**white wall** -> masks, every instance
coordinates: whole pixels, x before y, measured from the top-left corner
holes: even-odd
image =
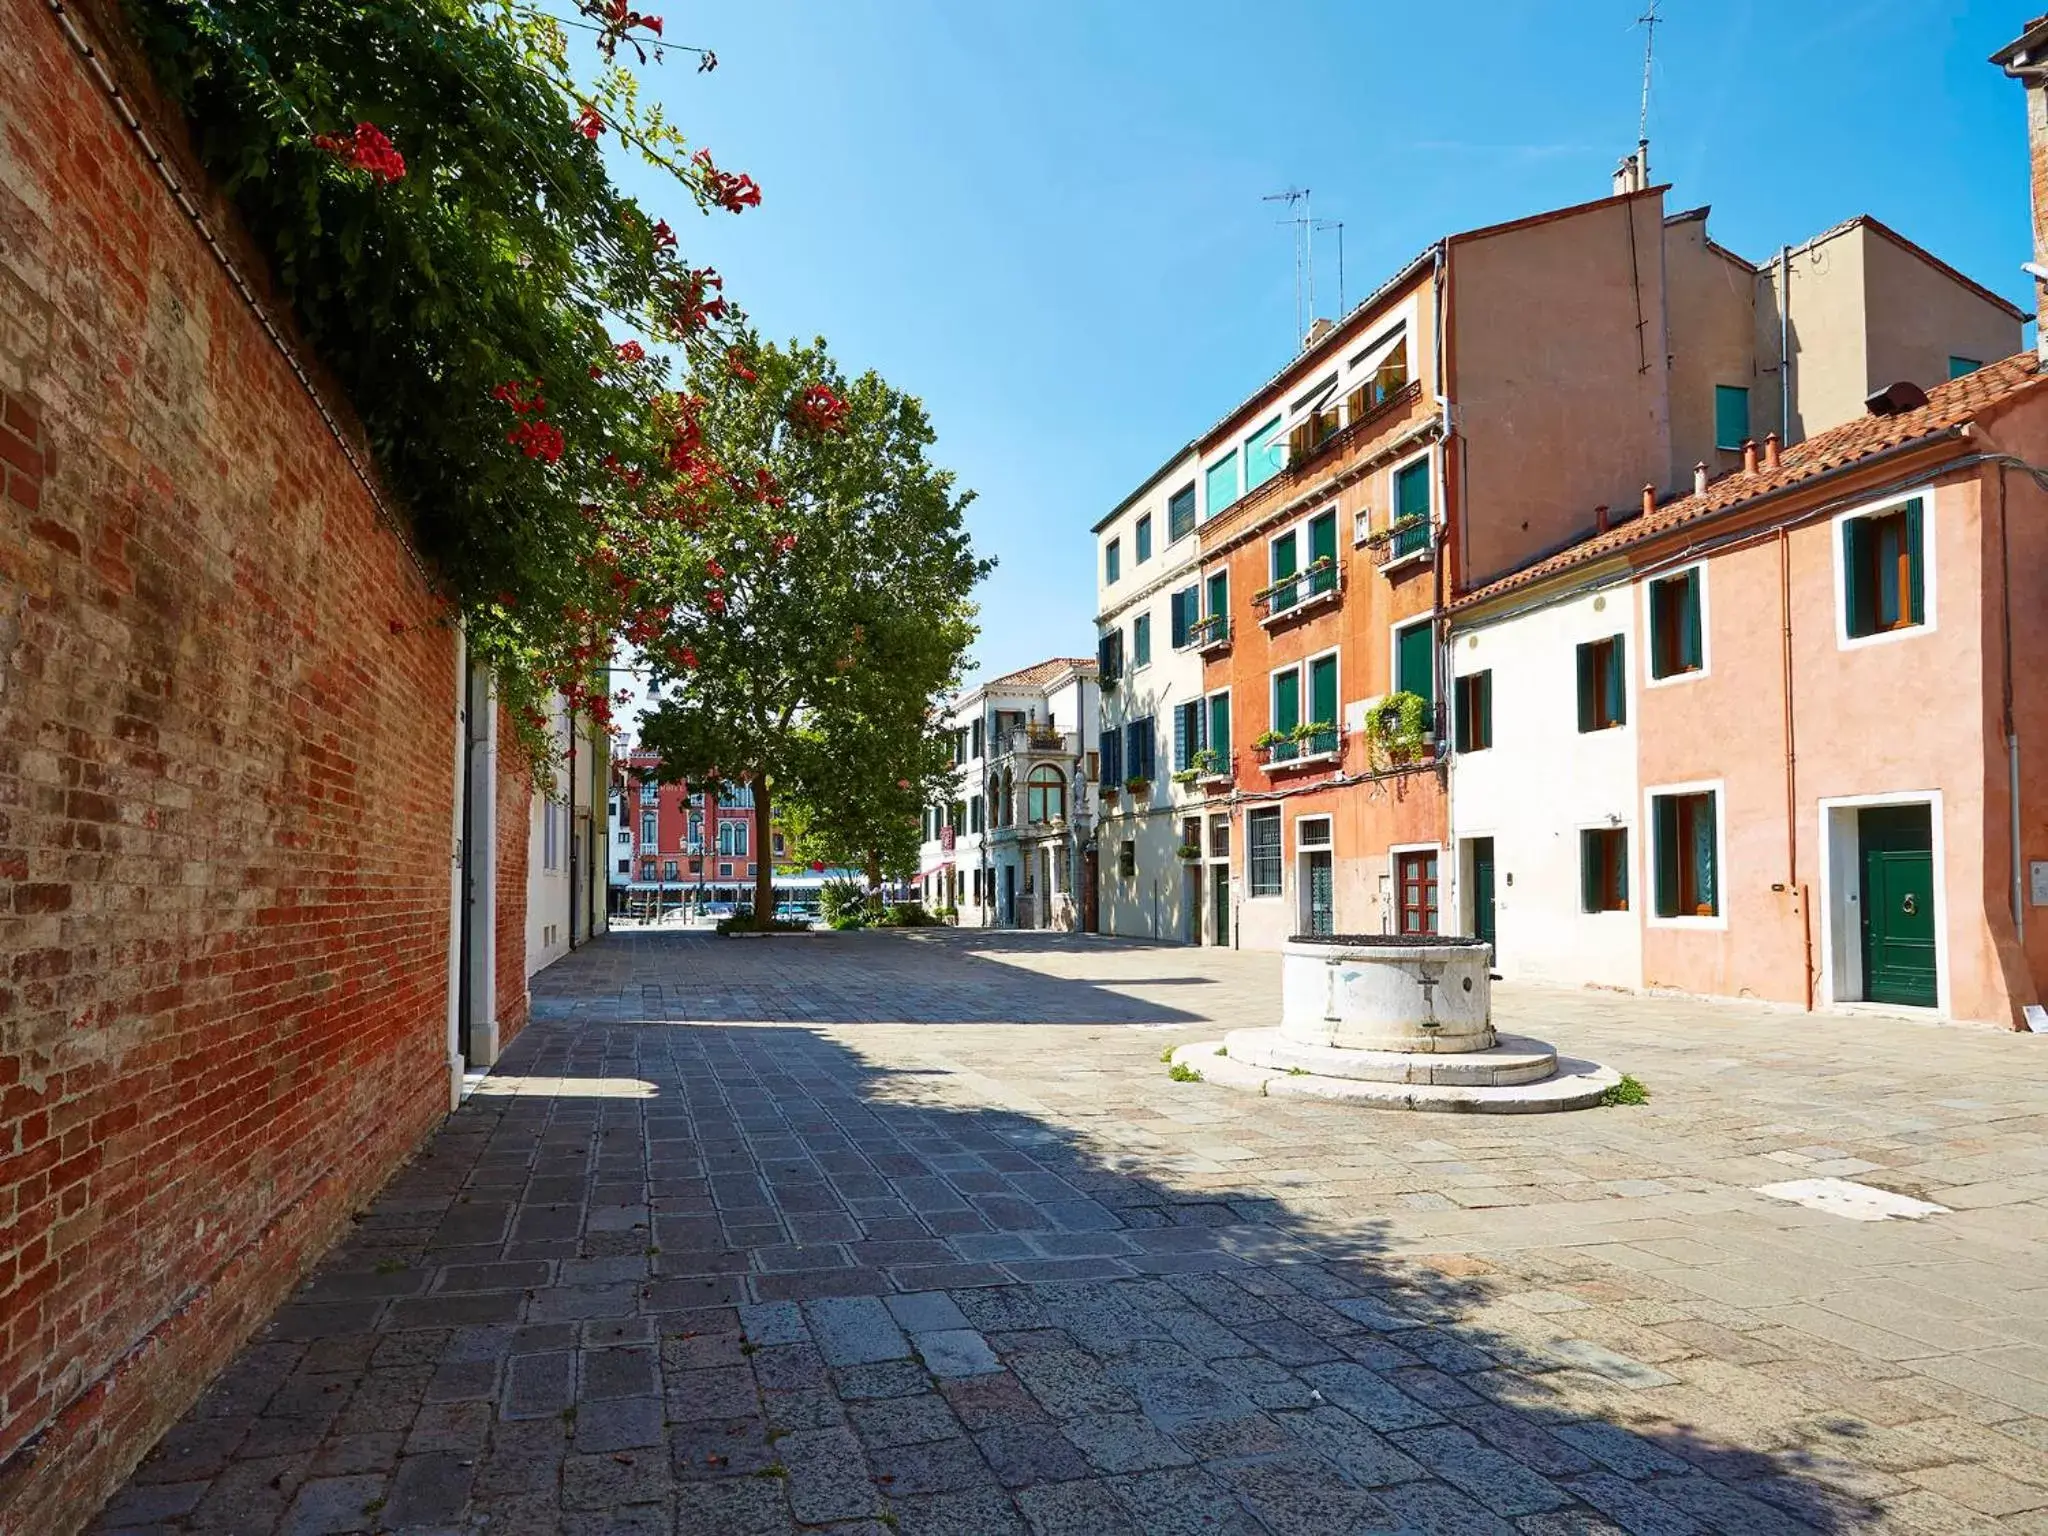
[[[1638,987],[1642,976],[1640,909],[1647,896],[1635,743],[1644,633],[1631,587],[1620,585],[1480,627],[1457,626],[1453,632],[1453,672],[1461,676],[1492,669],[1492,748],[1453,756],[1450,778],[1452,830],[1456,845],[1444,874],[1459,881],[1454,895],[1440,896],[1448,930],[1454,914],[1460,931],[1471,931],[1471,897],[1464,857],[1466,840],[1491,835],[1495,844],[1497,970],[1506,978]],[[1578,728],[1576,647],[1618,633],[1626,634],[1627,724],[1581,735]],[[1614,825],[1627,827],[1630,911],[1582,912],[1579,832]]]

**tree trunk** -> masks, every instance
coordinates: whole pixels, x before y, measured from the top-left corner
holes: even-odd
[[[865,869],[868,891],[867,895],[869,910],[878,916],[883,909],[881,894],[882,873],[881,868],[881,856],[879,850],[870,850],[867,855]]]
[[[757,774],[753,786],[756,871],[755,876],[753,928],[757,931],[771,931],[775,918],[775,903],[773,885],[772,837],[770,832],[771,806],[768,775]]]

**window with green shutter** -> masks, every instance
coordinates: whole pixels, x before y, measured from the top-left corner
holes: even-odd
[[[1173,755],[1175,772],[1192,771],[1195,759],[1203,744],[1201,738],[1203,715],[1201,701],[1175,705]]]
[[[1298,536],[1295,530],[1290,530],[1269,542],[1270,611],[1277,613],[1293,606],[1300,599],[1299,583],[1289,580],[1297,575],[1299,569]]]
[[[1338,578],[1337,563],[1337,515],[1334,507],[1310,519],[1308,526],[1309,578],[1308,590],[1311,595],[1330,591],[1336,586]]]
[[[1104,579],[1106,585],[1114,585],[1120,578],[1120,541],[1112,537],[1104,547]]]
[[[1948,359],[1948,378],[1953,379],[1965,376],[1982,368],[1983,364],[1980,360],[1961,356],[1951,355]]]
[[[1150,633],[1150,614],[1140,614],[1134,618],[1131,630],[1131,665],[1134,670],[1149,665],[1151,658]]]
[[[1271,730],[1277,734],[1286,735],[1302,722],[1301,713],[1300,674],[1296,667],[1274,674],[1272,681]],[[1298,747],[1291,741],[1282,741],[1272,745],[1271,754],[1274,761],[1288,761],[1298,755]]]
[[[1419,695],[1434,711],[1434,650],[1433,621],[1425,620],[1396,631],[1396,689]]]
[[[1206,645],[1225,640],[1229,635],[1229,622],[1228,579],[1227,568],[1210,573],[1206,580],[1206,612],[1201,616],[1197,633],[1200,644]]]
[[[1849,638],[1860,638],[1925,624],[1924,523],[1923,504],[1919,498],[1879,514],[1847,519],[1841,524],[1845,628]]]
[[[1655,912],[1660,917],[1710,917],[1718,915],[1717,842],[1717,809],[1714,791],[1652,796],[1654,855]]]
[[[1332,654],[1316,658],[1309,663],[1309,723],[1326,726],[1307,742],[1306,750],[1311,753],[1332,753],[1338,748],[1338,656]]]
[[[1200,587],[1192,585],[1170,594],[1170,619],[1171,641],[1173,649],[1180,650],[1194,643],[1199,615]]]
[[[1626,723],[1625,637],[1619,634],[1577,646],[1578,730],[1584,733],[1619,727]]]
[[[1627,831],[1623,828],[1598,828],[1581,831],[1581,905],[1584,912],[1626,911],[1628,906]]]
[[[1271,479],[1281,469],[1282,445],[1278,440],[1282,420],[1277,416],[1255,432],[1246,440],[1244,450],[1244,484],[1247,492]]]
[[[1134,529],[1134,563],[1141,564],[1150,559],[1152,552],[1152,519],[1150,513],[1137,518]]]
[[[1397,558],[1427,549],[1430,540],[1429,517],[1431,508],[1429,459],[1424,457],[1400,469],[1393,477],[1393,526],[1392,555]]]
[[[1702,566],[1651,582],[1649,591],[1651,630],[1651,675],[1659,679],[1700,671],[1704,664],[1701,594]]]
[[[1239,498],[1237,454],[1233,452],[1206,467],[1204,478],[1204,502],[1205,516],[1213,518]]]
[[[1215,754],[1220,767],[1227,768],[1231,750],[1230,719],[1230,695],[1226,692],[1210,695],[1207,701],[1208,715],[1206,744],[1211,752]]]
[[[1455,683],[1455,715],[1454,726],[1456,750],[1462,753],[1486,750],[1492,746],[1491,691],[1491,674],[1489,670],[1459,676]]]
[[[1169,542],[1177,541],[1193,531],[1196,521],[1196,495],[1194,486],[1189,484],[1174,494],[1168,502],[1168,534]]]
[[[1715,446],[1723,450],[1740,450],[1751,435],[1749,391],[1747,387],[1715,385]]]

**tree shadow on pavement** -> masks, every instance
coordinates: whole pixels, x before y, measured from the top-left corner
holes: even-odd
[[[1227,1178],[1103,1157],[1067,1129],[1021,1111],[960,1102],[968,1086],[891,1070],[814,1028],[681,1026],[535,1024],[144,1465],[101,1529],[634,1532],[1092,1533],[1642,1533],[1838,1531],[1871,1519],[1846,1470],[1690,1430],[1659,1408],[1673,1378],[1542,1315],[1487,1305],[1499,1286],[1483,1260],[1398,1260],[1369,1216],[1336,1228]]]

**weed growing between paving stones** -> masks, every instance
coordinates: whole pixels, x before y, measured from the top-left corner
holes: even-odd
[[[1310,1075],[1307,1069],[1297,1066],[1287,1068],[1289,1076],[1303,1076]]]
[[[1172,1063],[1169,1067],[1169,1078],[1176,1082],[1200,1082],[1204,1080],[1201,1072],[1188,1066],[1184,1063]]]
[[[1177,1047],[1169,1045],[1162,1050],[1159,1058],[1162,1063],[1171,1064],[1173,1055]]]
[[[1219,1057],[1227,1057],[1228,1053],[1228,1049],[1226,1045],[1219,1045],[1215,1050],[1213,1054]]]
[[[1650,1094],[1646,1086],[1632,1075],[1624,1074],[1617,1083],[1607,1088],[1601,1095],[1600,1102],[1603,1107],[1627,1106],[1640,1105],[1648,1102]]]
[[[379,1261],[375,1267],[375,1273],[385,1275],[401,1272],[408,1267],[403,1260],[393,1258]]]

